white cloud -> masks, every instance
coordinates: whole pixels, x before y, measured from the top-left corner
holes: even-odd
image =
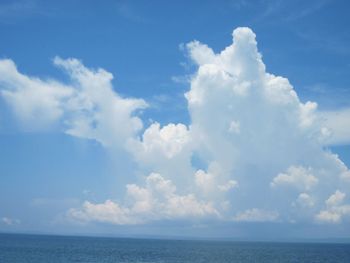
[[[209,64],[215,60],[216,58],[215,54],[214,54],[213,50],[206,45],[201,43],[198,41],[192,41],[186,45],[187,49],[190,51],[190,55],[191,59],[199,65],[205,64]]]
[[[124,145],[127,140],[133,138],[142,127],[142,122],[138,117],[134,116],[135,111],[145,108],[148,105],[141,99],[122,98],[114,91],[111,82],[113,78],[112,74],[102,69],[94,70],[87,69],[79,60],[73,59],[64,60],[60,58],[56,57],[53,62],[68,73],[74,86],[75,94],[67,103],[67,117],[65,120],[67,127],[66,132],[71,135],[84,138],[94,139],[107,146],[113,146]]]
[[[191,183],[190,174],[194,174],[194,170],[191,165],[191,159],[193,148],[189,129],[183,124],[175,124],[171,123],[162,127],[161,127],[159,123],[153,123],[145,130],[140,140],[137,138],[128,141],[128,150],[131,155],[137,162],[142,174],[148,174],[154,172],[166,175],[167,178],[171,178],[174,184],[179,185],[187,185]]]
[[[340,223],[343,219],[345,217],[349,217],[350,215],[350,205],[346,204],[344,206],[343,202],[346,196],[346,194],[336,189],[335,193],[330,196],[325,202],[326,206],[326,210],[321,210],[315,217],[317,221],[324,223]]]
[[[239,122],[233,121],[231,121],[229,128],[229,130],[230,132],[239,134],[240,132],[240,126]]]
[[[48,127],[58,121],[62,123],[62,130],[71,135],[84,138],[94,139],[106,146],[123,147],[126,141],[134,137],[142,127],[142,121],[135,115],[136,111],[144,108],[148,105],[141,99],[122,98],[113,90],[112,83],[113,75],[102,69],[94,70],[86,68],[78,59],[62,59],[57,56],[54,60],[54,64],[62,69],[69,75],[71,81],[68,85],[51,79],[45,80],[20,74],[12,60],[0,60],[0,93],[27,129]]]
[[[130,211],[126,208],[122,208],[116,203],[110,200],[106,200],[104,203],[98,204],[94,204],[88,201],[84,202],[81,209],[70,209],[68,212],[68,216],[72,219],[78,220],[81,222],[86,222],[93,221],[109,223],[116,224],[132,224],[141,223],[141,220],[134,220],[136,219],[129,216]]]
[[[169,180],[164,179],[160,174],[152,173],[146,179],[146,187],[140,187],[134,184],[127,185],[126,206],[122,206],[115,202],[108,200],[100,204],[94,204],[86,201],[80,209],[71,209],[68,213],[69,218],[85,222],[94,221],[123,225],[132,224],[139,224],[157,220],[204,218],[219,217],[219,212],[215,209],[211,203],[200,201],[192,194],[181,195],[177,194],[175,185]]]
[[[350,182],[350,171],[349,170],[345,170],[342,174],[341,172],[341,178],[345,181],[346,181]]]
[[[2,217],[1,219],[2,223],[3,223],[9,226],[17,225],[21,223],[19,219],[15,219],[7,217]]]
[[[336,192],[329,197],[325,202],[328,207],[332,207],[337,206],[342,203],[346,195],[346,194],[338,190],[336,190]]]
[[[218,191],[226,192],[236,187],[238,187],[238,183],[234,180],[230,180],[222,184],[218,184],[215,174],[210,173],[206,173],[206,172],[202,170],[198,170],[195,174],[195,181],[197,186],[201,189],[206,192],[215,191],[220,190]]]
[[[313,187],[318,183],[318,179],[312,174],[311,169],[305,169],[304,167],[298,166],[291,166],[287,169],[287,173],[281,173],[276,176],[270,184],[272,187],[276,187],[280,185],[289,185],[297,188],[303,190],[309,190]]]
[[[236,214],[234,218],[234,221],[243,222],[272,222],[277,221],[279,216],[278,212],[274,211],[262,210],[263,209],[252,208]]]
[[[311,196],[306,193],[300,193],[296,201],[296,204],[302,207],[313,207],[315,204],[315,202]]]
[[[219,214],[218,219],[233,218],[237,221],[274,221],[294,217],[298,219],[313,221],[316,213],[322,209],[323,204],[318,200],[324,200],[329,192],[334,190],[342,181],[346,183],[349,170],[338,156],[324,150],[324,142],[327,135],[327,129],[319,117],[316,102],[301,102],[288,79],[267,73],[261,55],[258,51],[254,33],[249,28],[238,28],[233,33],[233,44],[216,54],[210,47],[197,41],[192,42],[187,45],[189,56],[198,66],[197,72],[192,75],[190,90],[185,94],[191,119],[189,127],[180,123],[161,126],[156,122],[146,129],[140,140],[136,137],[127,143],[129,151],[138,163],[140,172],[144,174],[156,172],[168,179],[177,190],[168,190],[172,195],[158,194],[161,198],[154,198],[156,191],[146,179],[144,186],[132,184],[127,187],[126,202],[118,203],[118,207],[131,210],[132,218],[140,218],[141,222],[170,218],[171,209],[188,218],[194,217],[184,208],[189,207],[198,214]],[[278,191],[271,189],[283,186],[294,189],[294,192]],[[201,168],[191,162],[194,155],[199,161]],[[265,210],[250,207],[269,207]],[[296,200],[295,191],[301,191]],[[203,213],[204,207],[212,213]],[[347,192],[345,184],[341,190]],[[235,191],[228,191],[235,187]],[[289,208],[294,203],[293,209]]]
[[[335,211],[322,210],[316,215],[316,219],[321,222],[334,223],[339,223],[341,220],[341,214],[340,214]]]
[[[194,175],[194,179],[196,187],[198,187],[205,195],[209,195],[216,194],[216,198],[220,192],[227,192],[234,188],[238,187],[238,181],[230,179],[228,181],[224,175],[220,165],[216,162],[209,163],[208,172],[201,169],[197,170]]]
[[[331,145],[350,144],[350,134],[349,130],[350,124],[350,109],[341,109],[343,110],[328,111],[320,112],[319,114],[324,126],[328,129],[329,133],[325,139],[325,143]]]
[[[135,155],[139,156],[140,159],[155,158],[162,158],[163,156],[168,159],[172,159],[177,155],[181,154],[190,141],[189,132],[186,126],[182,124],[173,124],[171,123],[161,128],[159,123],[154,123],[146,129],[142,137],[142,141],[134,141],[132,146],[130,146],[134,152]]]
[[[218,185],[218,189],[221,191],[226,192],[236,187],[238,187],[238,182],[234,180],[229,180],[226,184]]]
[[[135,174],[142,175],[150,174],[143,182],[126,185],[126,196],[118,201],[109,200],[99,203],[85,202],[81,207],[70,210],[69,215],[73,218],[86,222],[94,221],[118,224],[134,224],[171,219],[215,218],[219,220],[234,219],[238,221],[272,221],[290,219],[292,213],[304,213],[308,209],[307,220],[313,221],[317,212],[317,218],[329,218],[340,222],[348,210],[345,198],[341,205],[324,208],[323,200],[328,199],[328,195],[337,189],[344,194],[349,194],[349,170],[339,157],[324,149],[329,136],[336,133],[335,125],[326,125],[319,113],[315,102],[302,102],[288,79],[268,73],[258,50],[255,35],[249,28],[237,28],[233,33],[233,43],[217,54],[208,46],[197,41],[187,44],[189,56],[199,68],[192,76],[190,89],[185,93],[191,124],[173,123],[161,126],[158,122],[153,123],[141,133],[143,124],[137,113],[148,105],[141,99],[121,98],[111,86],[112,74],[102,69],[93,70],[86,68],[79,60],[55,58],[54,63],[68,73],[71,80],[65,85],[57,81],[45,80],[29,77],[19,73],[12,62],[1,60],[0,86],[2,95],[16,112],[35,112],[37,107],[43,112],[43,122],[59,122],[65,132],[73,136],[94,139],[106,146],[116,148],[126,148],[125,156],[136,161]],[[20,97],[21,92],[35,93],[29,98],[30,104],[11,101],[10,96]],[[294,191],[283,191],[287,186]],[[343,130],[350,125],[344,122]],[[21,119],[28,118],[18,113]],[[298,203],[291,211],[290,206]],[[333,121],[340,125],[341,121]],[[265,207],[260,209],[251,207]]]
[[[13,108],[14,112],[25,126],[32,129],[35,128],[45,128],[63,116],[64,112],[64,103],[73,93],[73,89],[63,84],[53,80],[42,80],[38,78],[30,77],[20,73],[17,69],[13,61],[8,59],[0,60],[0,93],[7,103]]]
[[[191,77],[187,75],[183,75],[179,76],[172,76],[171,79],[173,82],[182,84],[186,84],[190,83],[190,81]]]
[[[206,173],[206,172],[200,169],[201,170],[196,171],[195,176],[195,181],[196,185],[204,191],[209,191],[215,189],[215,180],[214,175],[210,173]]]

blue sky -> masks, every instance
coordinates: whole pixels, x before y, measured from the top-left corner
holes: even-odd
[[[104,1],[98,4],[94,1],[1,1],[0,10],[0,176],[0,231],[76,234],[151,235],[178,235],[244,238],[348,237],[350,217],[349,193],[350,139],[350,82],[349,77],[350,38],[348,1],[179,1],[172,3],[161,1]]]

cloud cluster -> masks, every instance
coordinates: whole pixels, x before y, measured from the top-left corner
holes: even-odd
[[[142,140],[134,142],[130,149],[140,165],[154,172],[159,172],[166,178],[176,181],[183,191],[194,194],[203,200],[214,205],[222,220],[257,222],[282,220],[295,221],[304,216],[305,207],[311,208],[311,214],[307,214],[308,220],[315,220],[328,194],[341,185],[344,191],[348,169],[336,156],[324,149],[327,139],[327,133],[329,129],[318,115],[316,102],[302,103],[287,79],[267,73],[257,46],[254,33],[249,28],[238,28],[233,33],[233,43],[217,55],[207,46],[197,41],[187,44],[190,58],[199,66],[191,81],[191,88],[186,94],[191,121],[191,125],[187,127],[182,124],[169,124],[161,128],[159,124],[153,124],[144,132]],[[197,167],[192,158],[200,159],[201,167]]]
[[[210,218],[220,216],[211,203],[200,201],[192,194],[181,195],[177,194],[175,185],[169,180],[164,179],[160,174],[153,173],[145,178],[146,184],[144,188],[134,184],[130,184],[126,186],[127,190],[125,206],[122,206],[115,202],[108,200],[100,204],[94,204],[86,201],[81,209],[71,209],[68,213],[71,218],[84,222],[94,221],[101,222],[107,222],[120,225],[127,224],[139,224],[157,220],[201,218],[205,217]]]
[[[125,197],[98,203],[85,202],[81,207],[71,209],[67,214],[72,219],[85,222],[95,221],[117,224],[140,224],[158,220],[186,219],[191,220],[202,220],[211,219],[236,222],[296,222],[300,221],[340,223],[350,213],[345,194],[349,193],[350,173],[345,164],[325,147],[332,141],[344,141],[344,128],[330,114],[325,122],[324,114],[318,111],[316,102],[301,102],[288,79],[268,73],[257,48],[256,35],[248,28],[238,28],[233,31],[233,43],[219,53],[215,53],[210,47],[197,41],[187,44],[188,55],[198,67],[191,80],[189,91],[185,93],[191,120],[190,125],[170,123],[162,127],[158,122],[153,123],[141,133],[142,122],[136,113],[148,105],[143,100],[120,97],[111,86],[112,75],[102,69],[96,70],[87,69],[77,60],[55,58],[54,63],[68,73],[71,79],[70,84],[63,84],[56,81],[33,78],[18,73],[12,61],[0,60],[0,82],[1,94],[22,120],[32,119],[38,111],[45,111],[42,122],[60,121],[65,132],[73,136],[97,140],[106,146],[124,149],[126,154],[137,163],[136,172],[144,176],[144,184],[127,184]],[[20,101],[26,94],[33,94],[27,103]]]
[[[325,201],[326,207],[326,209],[321,211],[316,215],[316,219],[321,222],[332,223],[337,223],[341,222],[344,217],[350,217],[350,205],[348,204],[343,204],[346,195],[345,193],[338,190],[337,190]]]

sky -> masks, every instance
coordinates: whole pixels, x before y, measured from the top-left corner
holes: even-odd
[[[0,232],[94,235],[252,239],[250,240],[350,238],[350,78],[350,22],[348,1],[280,1],[276,0],[236,1],[78,1],[2,0],[0,4],[0,184]]]

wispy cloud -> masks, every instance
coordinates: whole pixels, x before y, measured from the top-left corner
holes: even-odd
[[[275,24],[275,18],[281,22],[288,24],[307,17],[311,16],[320,10],[326,7],[330,2],[329,0],[311,1],[292,1],[270,0],[265,0],[257,2],[262,11],[255,19],[257,21],[263,21],[269,23],[270,18],[274,18],[273,20]]]
[[[330,2],[329,0],[321,0],[308,4],[310,5],[304,6],[305,7],[299,9],[296,11],[292,12],[287,16],[284,18],[288,21],[292,21],[304,18],[305,17],[312,15],[321,9],[327,6]]]
[[[132,22],[139,23],[147,23],[150,21],[144,16],[139,14],[132,5],[131,2],[121,1],[116,4],[116,8],[118,15],[119,15],[125,19],[126,19]]]
[[[52,14],[47,8],[44,8],[44,5],[39,2],[40,1],[34,0],[17,0],[5,3],[0,3],[0,23],[12,23],[19,20],[29,18],[35,16],[48,16]]]
[[[347,41],[345,41],[339,37],[339,35],[336,36],[331,33],[326,35],[328,36],[326,37],[325,37],[319,33],[317,33],[310,31],[305,31],[296,30],[295,33],[298,37],[304,40],[307,44],[307,45],[303,48],[312,50],[313,49],[318,49],[329,52],[339,55],[348,56],[350,55],[350,50],[347,44]]]

